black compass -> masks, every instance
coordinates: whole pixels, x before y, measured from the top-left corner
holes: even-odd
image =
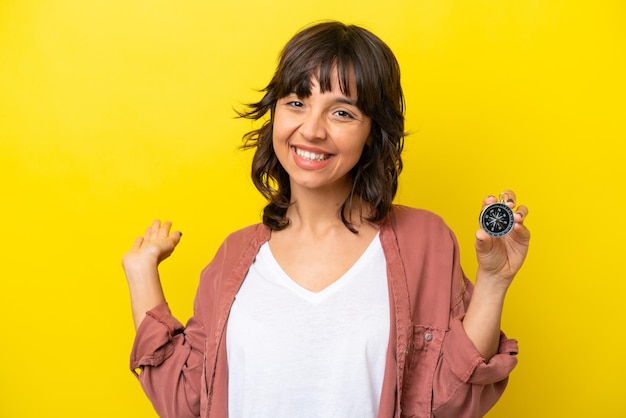
[[[514,214],[511,208],[503,203],[494,203],[484,208],[480,215],[479,220],[481,228],[491,236],[497,238],[502,237],[509,233],[513,229],[514,223]]]

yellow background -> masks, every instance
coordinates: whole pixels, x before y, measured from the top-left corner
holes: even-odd
[[[474,271],[473,239],[481,198],[511,186],[531,211],[527,222],[533,233],[531,255],[508,295],[503,328],[521,343],[520,363],[502,400],[489,414],[489,418],[625,417],[624,244],[625,229],[624,164],[626,73],[626,3],[620,0],[525,0],[285,1],[31,0],[1,0],[0,5],[0,315],[4,322],[0,344],[0,417],[154,417],[153,410],[126,366],[134,333],[126,285],[119,258],[153,218],[172,219],[185,235],[173,259],[163,264],[164,286],[173,311],[183,320],[189,316],[199,273],[228,232],[256,221],[263,203],[248,177],[250,154],[237,151],[241,135],[253,125],[235,118],[233,109],[257,98],[273,72],[279,50],[291,35],[309,22],[329,18],[365,25],[391,45],[401,64],[408,108],[405,166],[397,201],[433,210],[445,218],[458,235],[467,273]]]

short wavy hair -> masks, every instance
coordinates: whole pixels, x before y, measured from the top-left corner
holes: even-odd
[[[350,173],[352,184],[351,192],[340,208],[340,218],[350,231],[357,232],[346,213],[352,214],[352,205],[356,198],[373,209],[365,218],[361,210],[361,218],[371,222],[378,222],[385,218],[390,209],[398,187],[398,178],[402,168],[401,154],[404,143],[404,99],[400,81],[400,68],[392,51],[382,40],[364,28],[335,21],[328,21],[307,27],[297,33],[282,50],[274,76],[263,90],[264,96],[260,101],[246,105],[248,110],[238,113],[241,117],[254,120],[262,119],[269,111],[270,116],[259,129],[253,130],[243,136],[243,149],[255,149],[252,165],[251,174],[254,185],[268,201],[263,212],[263,223],[273,230],[283,230],[289,223],[286,213],[291,201],[291,193],[289,176],[276,157],[273,147],[273,127],[275,106],[278,100],[292,93],[308,98],[311,94],[311,77],[317,77],[321,92],[331,91],[331,73],[336,70],[342,93],[348,96],[351,76],[355,81],[358,108],[371,119],[370,141],[365,146],[360,159]]]

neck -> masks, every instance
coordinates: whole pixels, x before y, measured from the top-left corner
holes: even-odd
[[[349,189],[340,191],[318,190],[311,190],[301,191],[292,189],[292,204],[288,210],[287,215],[293,228],[300,229],[307,229],[313,232],[325,233],[334,228],[347,229],[341,219],[340,209],[349,193]],[[360,206],[356,198],[352,213],[346,213],[345,215],[348,220],[352,220],[354,227],[358,229],[361,222]]]

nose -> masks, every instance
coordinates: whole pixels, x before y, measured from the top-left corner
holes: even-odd
[[[327,136],[327,130],[326,121],[322,114],[315,112],[307,112],[303,117],[301,123],[299,127],[299,131],[303,138],[310,141],[317,141],[324,140]]]

